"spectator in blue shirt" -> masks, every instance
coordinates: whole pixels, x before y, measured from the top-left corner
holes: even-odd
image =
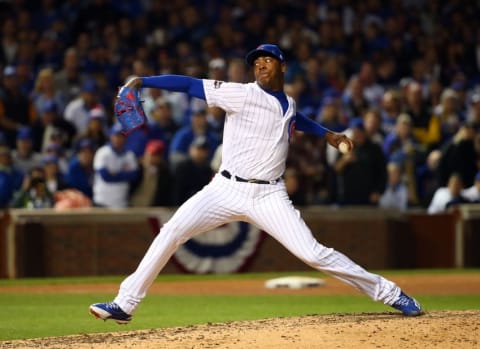
[[[66,180],[68,187],[77,189],[86,195],[87,197],[92,198],[93,194],[92,190],[94,173],[93,168],[93,159],[95,152],[95,147],[92,141],[86,138],[78,141],[76,155],[70,160],[66,176]]]
[[[215,150],[219,144],[219,142],[214,132],[211,131],[208,127],[207,115],[205,110],[199,110],[192,114],[190,125],[184,126],[177,132],[172,140],[170,147],[169,163],[174,173],[178,163],[187,158],[190,146],[195,138],[199,136],[204,136],[209,144],[209,150],[208,159],[211,160]]]

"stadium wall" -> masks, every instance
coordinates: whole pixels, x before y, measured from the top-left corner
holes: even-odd
[[[156,208],[111,210],[102,208],[67,211],[17,209],[2,213],[0,233],[0,278],[114,275],[126,275],[134,270],[158,230],[155,226],[164,223],[175,210],[164,208]],[[342,252],[368,269],[479,267],[480,259],[477,249],[480,244],[480,205],[462,205],[458,212],[431,216],[422,211],[413,211],[404,213],[368,207],[343,208],[309,207],[301,209],[302,215],[319,241]],[[311,269],[265,233],[264,238],[242,270],[252,272],[277,271],[299,271]],[[185,270],[172,259],[165,268],[163,273],[178,273]]]

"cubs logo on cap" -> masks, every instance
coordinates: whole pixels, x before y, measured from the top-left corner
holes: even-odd
[[[260,45],[255,49],[249,52],[246,56],[246,61],[249,66],[252,66],[255,59],[261,56],[267,56],[275,58],[281,62],[285,61],[284,55],[277,45],[271,44],[263,44],[261,45]]]

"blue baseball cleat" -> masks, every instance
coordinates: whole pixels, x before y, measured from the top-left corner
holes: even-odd
[[[407,295],[402,291],[399,297],[396,302],[392,305],[392,307],[402,312],[404,314],[403,315],[412,317],[413,316],[418,316],[422,314],[424,314],[420,305],[414,298]]]
[[[113,320],[119,324],[128,324],[132,318],[132,316],[126,313],[114,302],[108,303],[98,303],[90,305],[89,309],[90,313],[96,317],[105,320],[103,321],[109,320]]]

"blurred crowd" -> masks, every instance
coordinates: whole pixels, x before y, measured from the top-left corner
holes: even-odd
[[[442,212],[460,203],[480,201],[480,33],[478,1],[444,0],[364,0],[259,1],[247,0],[178,0],[174,2],[159,0],[64,0],[5,0],[0,2],[0,74],[0,206],[29,208],[99,206],[111,207],[179,205],[209,181],[220,165],[224,112],[183,94],[151,89],[142,89],[143,104],[149,125],[127,136],[122,135],[113,115],[113,104],[117,89],[133,76],[175,74],[237,82],[250,82],[253,78],[244,61],[244,54],[261,43],[277,43],[287,55],[286,92],[296,100],[299,111],[334,131],[344,132],[355,141],[355,151],[342,155],[320,138],[297,132],[292,139],[284,178],[288,192],[294,205],[370,205],[404,210],[412,207],[425,208],[432,213]]]

